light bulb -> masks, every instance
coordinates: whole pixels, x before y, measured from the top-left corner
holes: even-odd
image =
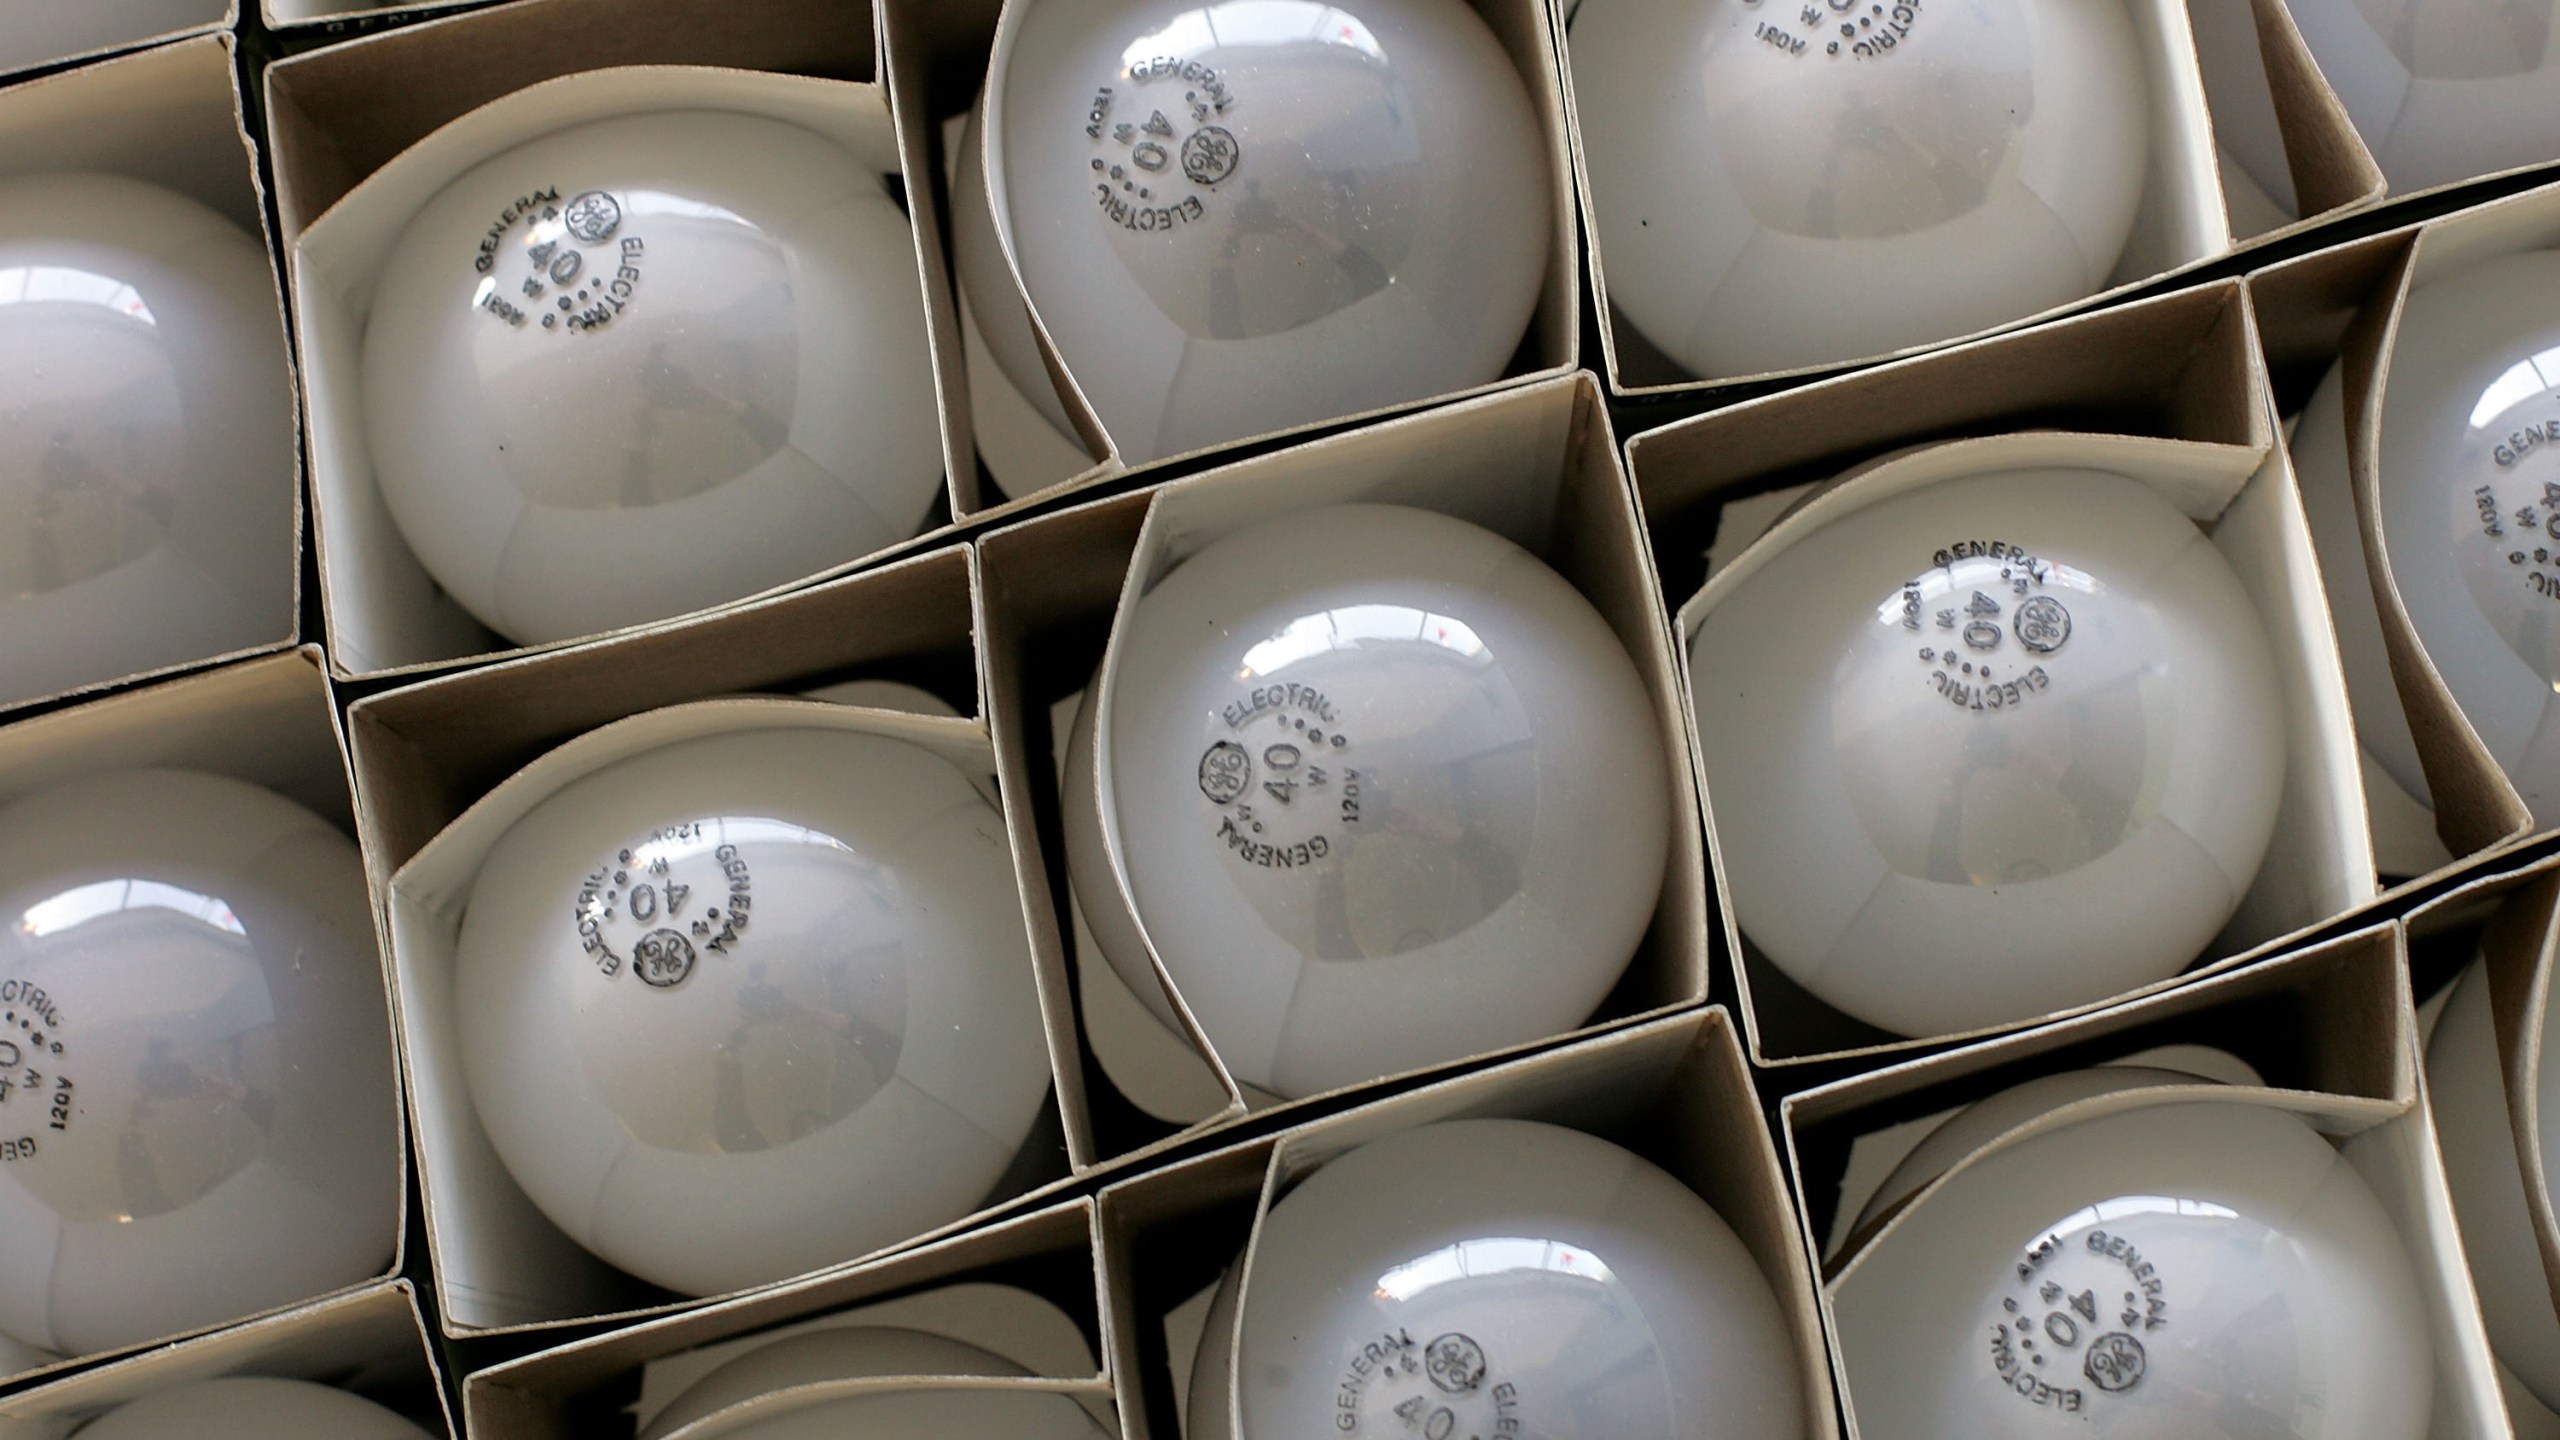
[[[189,771],[136,769],[63,782],[0,809],[0,1175],[0,1330],[25,1344],[71,1356],[128,1346],[302,1300],[377,1275],[392,1256],[400,1217],[399,1128],[386,997],[362,863],[347,837],[302,807],[241,780]]]
[[[2065,1125],[2001,1148],[1956,1171],[1860,1251],[1834,1284],[1833,1305],[1849,1400],[1862,1435],[1873,1437],[2039,1437],[2069,1431],[2121,1440],[2182,1440],[2199,1435],[2320,1435],[2330,1440],[2416,1440],[2427,1432],[2434,1369],[2430,1335],[2415,1267],[2371,1186],[2302,1117],[2267,1106],[2207,1101],[2161,1103]]]
[[[564,639],[682,614],[793,581],[915,535],[940,490],[940,434],[916,254],[904,212],[854,154],[798,125],[744,114],[671,110],[586,122],[524,143],[461,174],[414,216],[384,266],[364,333],[363,404],[376,480],[397,528],[426,569],[464,608],[501,635],[524,644]]]
[[[1001,160],[991,168],[1029,300],[1123,457],[1138,462],[1491,382],[1501,376],[1521,343],[1542,286],[1553,224],[1548,149],[1519,73],[1484,21],[1459,0],[1045,0],[1029,6],[989,80],[989,120]],[[986,334],[1009,378],[1034,401],[1053,387],[1021,328],[997,322]],[[975,313],[998,320],[1021,304],[1009,283],[996,295],[972,289]],[[976,287],[997,281],[984,265],[961,272]]]
[[[1789,544],[1716,600],[1697,626],[1690,665],[1705,778],[1738,924],[1769,961],[1825,1002],[1870,1024],[1915,1038],[2031,1019],[2171,977],[2204,951],[2249,888],[2272,834],[2286,766],[2282,698],[2267,630],[2228,563],[2199,528],[2146,484],[2109,471],[2045,468],[1985,473],[1933,484],[1857,509]]]
[[[261,243],[199,202],[125,176],[72,172],[0,178],[0,658],[0,702],[28,699],[278,640],[292,630],[296,427],[275,277]]]
[[[559,789],[518,820],[491,849],[470,892],[454,961],[461,1067],[479,1119],[504,1166],[555,1225],[608,1262],[670,1290],[708,1296],[854,1258],[962,1217],[984,1202],[1030,1134],[1049,1089],[1045,1044],[1002,820],[993,806],[950,762],[904,741],[837,730],[787,728],[726,733],[667,744],[612,763]]]
[[[235,1376],[171,1386],[119,1406],[74,1432],[82,1440],[268,1440],[275,1436],[329,1437],[333,1440],[428,1440],[429,1432],[389,1409],[344,1390],[300,1380],[260,1376]]]
[[[1654,345],[1700,377],[1729,377],[1857,359],[1962,335],[2082,298],[2106,286],[2129,237],[2145,183],[2151,105],[2141,52],[2123,0],[1989,0],[1942,8],[1923,0],[1820,0],[1785,8],[1743,0],[1582,0],[1566,38],[1607,300]]]
[[[1264,520],[1208,546],[1163,577],[1121,621],[1109,695],[1087,698],[1069,754],[1065,807],[1070,880],[1104,955],[1160,1019],[1175,1019],[1144,948],[1150,940],[1218,1055],[1242,1082],[1292,1098],[1557,1034],[1584,1022],[1627,966],[1656,909],[1669,843],[1668,771],[1654,714],[1633,662],[1593,605],[1529,552],[1480,527],[1429,511],[1367,504],[1323,506]],[[1115,823],[1130,898],[1114,882],[1102,826]],[[1111,770],[1099,775],[1091,762],[1096,729]]]
[[[1248,1277],[1241,1262],[1223,1278],[1191,1379],[1189,1432],[1205,1440],[1295,1440],[1314,1435],[1535,1436],[1566,1440],[1782,1440],[1805,1433],[1805,1408],[1787,1323],[1767,1280],[1730,1226],[1681,1182],[1634,1154],[1581,1132],[1527,1120],[1481,1119],[1432,1124],[1368,1143],[1320,1167],[1270,1209],[1255,1240]]]
[[[2485,970],[2477,962],[2464,972],[2429,1037],[2426,1055],[2428,1091],[2449,1187],[2491,1345],[2500,1359],[2546,1407],[2560,1403],[2560,1320],[2532,1226],[2504,1083]],[[2555,1039],[2548,1014],[2542,1029],[2543,1063],[2535,1079],[2543,1156],[2560,1155],[2560,1065],[2550,1051]]]
[[[1081,447],[1073,425],[1041,358],[1031,320],[1020,299],[991,207],[984,166],[985,101],[982,91],[957,140],[958,155],[952,183],[952,244],[954,269],[991,358],[1038,415],[1071,444]]]
[[[2555,0],[2290,0],[2287,7],[2319,67],[2395,192],[2415,190],[2560,158],[2560,35],[2554,35]]]
[[[639,1440],[654,1440],[736,1405],[785,1389],[834,1381],[903,1376],[1019,1377],[1027,1373],[1017,1364],[970,1343],[926,1332],[886,1326],[850,1326],[807,1332],[770,1342],[720,1366],[684,1391],[639,1433]],[[981,1436],[1019,1437],[1023,1440],[1102,1440],[1102,1432],[1073,1399],[1055,1392],[927,1389],[894,1393],[869,1391],[719,1433],[762,1440],[830,1440],[851,1433],[888,1440],[969,1440]]]
[[[2560,822],[2560,558],[2560,317],[2560,251],[2533,251],[2478,263],[2416,287],[2407,298],[2391,351],[2377,460],[2382,546],[2414,630],[2470,725],[2544,827]],[[2348,486],[2341,373],[2334,366],[2299,419],[2292,450],[2324,568],[2360,739],[2394,780],[2422,801],[2430,794],[2387,661]]]

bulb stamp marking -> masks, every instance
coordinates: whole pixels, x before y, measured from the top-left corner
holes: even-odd
[[[1161,233],[1204,220],[1219,185],[1233,176],[1242,159],[1240,141],[1223,121],[1235,101],[1226,71],[1192,59],[1158,55],[1129,65],[1121,84],[1096,87],[1081,127],[1094,145],[1088,176],[1100,212],[1107,221],[1132,232]],[[1179,99],[1168,98],[1178,85]]]
[[[643,238],[622,232],[627,213],[620,199],[605,190],[585,190],[564,201],[555,185],[522,197],[501,210],[483,237],[473,263],[482,278],[474,294],[474,308],[511,328],[580,333],[601,329],[620,316],[636,296],[647,251]]]
[[[1798,5],[1793,15],[1794,28],[1783,22],[1755,19],[1753,37],[1781,54],[1798,60],[1809,53],[1813,38],[1823,38],[1822,55],[1831,59],[1873,60],[1888,55],[1908,39],[1923,13],[1924,0],[1816,0]],[[1744,0],[1746,15],[1759,9],[1770,0]]]
[[[1340,1434],[1440,1440],[1500,1440],[1522,1434],[1517,1385],[1494,1378],[1492,1361],[1476,1339],[1453,1331],[1418,1344],[1409,1329],[1399,1328],[1363,1342],[1346,1363],[1337,1379],[1334,1424]]]
[[[1311,686],[1286,683],[1255,687],[1218,714],[1232,736],[1215,740],[1198,756],[1197,779],[1201,793],[1218,815],[1215,837],[1237,861],[1269,870],[1308,867],[1331,856],[1343,837],[1361,823],[1363,774],[1354,766],[1333,763],[1351,755],[1351,740],[1338,730],[1331,698]]]
[[[683,984],[704,955],[731,956],[742,943],[753,908],[752,874],[736,845],[709,845],[709,822],[691,821],[664,826],[585,875],[572,903],[572,918],[582,949],[602,977],[614,978],[626,971],[650,988],[671,989]]]
[[[2121,1236],[2094,1228],[2072,1242],[2050,1233],[2028,1248],[2016,1263],[2015,1289],[2002,1298],[1988,1335],[1988,1352],[1994,1377],[2028,1403],[2066,1413],[2085,1413],[2096,1395],[2122,1394],[2136,1388],[2147,1374],[2147,1350],[2140,1336],[2159,1331],[2170,1322],[2165,1280],[2137,1246]],[[2121,1298],[2102,1300],[2102,1289]]]
[[[63,1036],[64,1023],[57,999],[42,987],[20,978],[0,979],[0,1164],[34,1158],[39,1152],[43,1134],[67,1132],[80,1112],[76,1084],[63,1067],[70,1062]]]
[[[2006,540],[1966,540],[1935,551],[1930,569],[1903,584],[1893,622],[1908,634],[1930,638],[1915,653],[1928,669],[1924,678],[1951,705],[1977,713],[2004,712],[2049,689],[2053,679],[2041,662],[2066,648],[2073,631],[2073,616],[2063,600],[2045,589],[2057,573],[2053,565]]]

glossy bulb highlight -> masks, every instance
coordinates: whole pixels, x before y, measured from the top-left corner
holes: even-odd
[[[2287,7],[2320,69],[2396,193],[2421,189],[2560,158],[2560,44],[2553,0],[2291,0]]]

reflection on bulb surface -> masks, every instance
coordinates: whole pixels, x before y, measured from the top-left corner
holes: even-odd
[[[990,178],[1002,187],[1023,288],[1122,454],[1135,462],[1485,383],[1499,377],[1519,344],[1542,284],[1552,225],[1544,140],[1518,71],[1483,21],[1458,0],[1221,0],[1046,0],[1029,8],[991,83],[1001,161]],[[1020,303],[984,263],[964,273],[1000,364],[1028,396],[1052,390],[1027,330],[1001,318]]]
[[[786,729],[728,733],[666,745],[590,773],[544,799],[493,847],[472,890],[455,961],[461,1057],[476,1112],[505,1166],[555,1224],[607,1261],[668,1288],[703,1295],[777,1279],[861,1254],[960,1217],[984,1200],[1028,1135],[1048,1091],[1045,1050],[1000,816],[958,768],[909,743],[852,732]]]
[[[2560,36],[2554,36],[2554,0],[2297,0],[2288,8],[2321,71],[2395,192],[2429,188],[2524,165],[2547,163],[2560,152]]]
[[[274,280],[262,247],[235,224],[192,200],[144,182],[105,174],[46,174],[0,180],[0,656],[0,701],[25,699],[274,640],[291,626],[293,415]]]
[[[1879,1437],[2053,1435],[2061,1426],[2120,1440],[2166,1440],[2206,1433],[2298,1435],[2312,1416],[2319,1434],[2350,1440],[2414,1440],[2428,1429],[2433,1354],[2415,1271],[2395,1225],[2368,1183],[2301,1117],[2267,1107],[2211,1101],[2161,1103],[2068,1124],[2002,1147],[1954,1171],[1852,1259],[1833,1291],[1845,1372],[1861,1432]]]
[[[1532,1434],[1567,1440],[1643,1440],[1647,1437],[1784,1437],[1802,1433],[1803,1409],[1787,1325],[1767,1282],[1726,1222],[1670,1175],[1606,1141],[1555,1126],[1511,1119],[1438,1123],[1369,1143],[1321,1167],[1271,1209],[1256,1243],[1249,1277],[1225,1277],[1194,1372],[1189,1413],[1204,1436],[1225,1436],[1230,1403],[1243,1440],[1319,1433]],[[1429,1197],[1429,1203],[1380,1207],[1380,1196]]]
[[[1690,666],[1706,780],[1739,926],[1774,964],[1838,1010],[1903,1035],[1946,1034],[2100,1000],[2178,972],[2212,940],[2250,885],[2273,832],[2285,765],[2282,700],[2264,624],[2228,563],[2197,526],[2140,481],[2108,472],[2062,468],[1987,473],[1931,484],[1857,509],[1795,540],[1723,593],[1698,622]]]
[[[363,404],[377,480],[398,529],[436,580],[490,628],[522,643],[566,638],[687,612],[802,577],[913,535],[938,491],[942,462],[922,298],[906,215],[849,151],[797,125],[741,114],[667,111],[589,122],[531,140],[459,176],[413,217],[384,268],[365,331]]]
[[[1727,377],[1855,359],[1968,333],[2078,299],[2104,287],[2127,241],[2143,190],[2149,125],[2143,54],[2121,0],[1987,0],[1944,8],[1918,0],[1830,0],[1783,10],[1748,1],[1582,0],[1566,36],[1608,300],[1658,348],[1700,377]]]
[[[364,882],[353,845],[314,815],[254,785],[201,773],[146,769],[72,781],[18,801],[0,816],[0,976],[0,1329],[24,1343],[72,1354],[130,1344],[301,1299],[365,1278],[390,1256],[398,1212],[397,1133],[388,1024]]]
[[[638,1440],[658,1440],[687,1425],[787,1388],[878,1377],[913,1376],[1021,1377],[1022,1366],[975,1345],[933,1333],[894,1327],[861,1325],[807,1332],[768,1343],[724,1364],[689,1387],[641,1430]],[[1019,1440],[1102,1440],[1103,1432],[1075,1401],[1062,1394],[1027,1391],[924,1389],[899,1393],[872,1392],[819,1403],[718,1433],[762,1440],[834,1440],[849,1433],[886,1440],[969,1440],[981,1436],[1015,1437]]]
[[[1668,769],[1641,679],[1604,618],[1563,579],[1517,545],[1464,521],[1403,507],[1339,504],[1265,520],[1212,544],[1167,574],[1124,618],[1101,737],[1111,774],[1094,774],[1094,703],[1081,712],[1068,770],[1069,875],[1108,960],[1168,1025],[1174,1012],[1145,955],[1151,941],[1220,1057],[1245,1082],[1294,1097],[1553,1034],[1578,1024],[1599,1004],[1642,938],[1658,898],[1668,845]],[[1130,899],[1114,884],[1096,796],[1109,785]]]
[[[428,1440],[428,1432],[391,1410],[343,1390],[299,1380],[260,1376],[235,1376],[172,1386],[115,1408],[77,1431],[82,1440],[265,1440],[277,1436],[326,1436],[336,1440]]]

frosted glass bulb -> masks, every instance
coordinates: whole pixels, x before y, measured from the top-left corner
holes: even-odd
[[[2291,0],[2287,7],[2323,74],[2396,193],[2430,187],[2560,158],[2560,35],[2554,35],[2555,0]]]
[[[903,682],[880,679],[862,679],[824,686],[803,692],[803,698],[841,704],[888,710],[911,714],[956,717],[958,713],[950,704],[931,692]]]
[[[1834,0],[1785,10],[1736,0],[1583,0],[1566,37],[1607,300],[1654,345],[1701,377],[1729,377],[1857,359],[1962,335],[2079,299],[2105,287],[2131,232],[2148,165],[2150,104],[2141,52],[2123,0],[1990,0],[1939,9],[1916,0]]]
[[[398,530],[436,581],[485,625],[518,643],[559,640],[687,613],[805,577],[915,535],[941,488],[940,433],[915,248],[904,212],[852,153],[800,126],[743,114],[676,110],[572,125],[489,159],[451,182],[412,219],[384,267],[367,324],[363,356],[365,418],[377,481]]]
[[[2378,472],[2383,547],[2412,625],[2463,714],[2544,827],[2560,822],[2560,591],[2560,317],[2560,251],[2535,251],[2477,263],[2413,289],[2400,318],[2384,392]],[[2333,367],[2302,416],[2292,444],[2316,541],[2321,550],[2361,740],[2398,783],[2422,800],[2429,794],[2382,645],[2378,614],[2362,565],[2328,561],[2333,554],[2361,554],[2348,483],[2341,376]]]
[[[79,1440],[268,1440],[279,1436],[328,1437],[332,1440],[428,1440],[429,1432],[393,1411],[344,1390],[303,1381],[270,1377],[238,1376],[172,1386],[120,1406],[74,1432]]]
[[[660,1440],[681,1427],[760,1396],[797,1386],[864,1378],[910,1376],[1016,1377],[1026,1374],[1022,1367],[975,1345],[933,1333],[888,1326],[850,1326],[802,1333],[776,1340],[729,1361],[690,1386],[639,1432],[639,1440]],[[932,1405],[910,1402],[894,1409],[953,1429],[895,1430],[864,1428],[886,1424],[873,1405],[856,1398],[794,1413],[776,1429],[753,1427],[733,1433],[778,1439],[787,1435],[841,1436],[848,1426],[865,1435],[1027,1435],[1049,1440],[1077,1440],[1100,1435],[1090,1420],[1065,1396],[1022,1394],[981,1398],[986,1392],[934,1392]],[[963,1419],[986,1426],[978,1431],[955,1428]],[[991,1398],[999,1408],[985,1409]]]
[[[1069,877],[1107,959],[1168,1025],[1174,1014],[1139,939],[1141,925],[1219,1056],[1243,1082],[1292,1098],[1557,1034],[1581,1023],[1609,992],[1645,933],[1658,900],[1669,842],[1668,772],[1654,711],[1631,659],[1593,605],[1529,552],[1469,522],[1404,507],[1335,504],[1264,520],[1201,549],[1137,601],[1115,635],[1118,673],[1098,712],[1090,695],[1077,724],[1108,749],[1109,775],[1095,774],[1090,740],[1070,744],[1066,807]],[[1130,897],[1112,880],[1099,797],[1110,786]]]
[[[764,1283],[862,1255],[962,1217],[986,1200],[1039,1118],[1049,1083],[1043,1032],[1002,819],[964,773],[905,741],[828,729],[758,729],[675,742],[613,763],[561,788],[516,822],[489,852],[469,897],[455,958],[460,1060],[477,1116],[506,1168],[553,1223],[608,1262],[669,1289],[702,1296]]]
[[[276,282],[262,243],[201,203],[121,175],[75,173],[0,178],[0,702],[23,700],[282,639],[292,631],[295,528],[295,423]]]
[[[1233,1266],[1222,1282],[1193,1372],[1188,1417],[1196,1440],[1294,1440],[1315,1435],[1534,1436],[1566,1440],[1782,1440],[1805,1433],[1805,1412],[1788,1325],[1767,1280],[1731,1227],[1680,1181],[1630,1152],[1581,1132],[1527,1120],[1485,1119],[1437,1123],[1368,1143],[1322,1166],[1280,1200],[1263,1221],[1246,1278]]]
[[[0,1151],[0,1330],[25,1344],[71,1356],[131,1345],[312,1297],[378,1273],[391,1258],[400,1215],[399,1132],[387,1006],[365,878],[354,844],[312,812],[239,779],[178,770],[133,770],[63,782],[0,809]]]
[[[1547,146],[1519,72],[1485,23],[1460,0],[1043,0],[1030,6],[989,81],[991,127],[1001,152],[988,181],[1000,188],[1025,291],[1108,434],[1133,463],[1483,384],[1500,377],[1520,344],[1544,281],[1554,202]],[[1036,359],[1000,325],[987,333],[1008,376],[1034,401],[1052,385]],[[976,314],[999,317],[1021,305],[1009,284],[998,295],[972,290]],[[992,285],[982,266],[961,278]]]
[[[2426,1056],[2428,1091],[2454,1207],[2489,1338],[2498,1358],[2546,1406],[2560,1405],[2560,1318],[2532,1227],[2497,1045],[2485,969],[2477,962],[2464,972],[2429,1038]],[[2542,1031],[2543,1062],[2536,1079],[2541,1144],[2545,1158],[2560,1154],[2560,1064],[2553,1058],[2554,1028],[2547,1012]]]
[[[2427,1433],[2434,1370],[2429,1328],[2413,1263],[2369,1184],[2300,1116],[2263,1106],[2216,1101],[2160,1104],[2069,1124],[2002,1148],[1956,1172],[1862,1251],[1834,1284],[1833,1305],[1848,1395],[1861,1434],[1876,1439],[2044,1437],[2068,1430],[2115,1440],[2183,1440],[2200,1435],[2319,1435],[2328,1440],[2416,1440]]]
[[[1004,377],[1060,436],[1081,448],[1074,427],[1040,356],[1037,337],[1006,258],[991,205],[984,164],[985,103],[982,93],[957,141],[958,155],[952,186],[952,244],[955,271],[987,349]]]
[[[1691,670],[1706,782],[1738,925],[1773,964],[1839,1011],[1904,1036],[1944,1035],[2095,1002],[2178,973],[2211,942],[2251,884],[2272,835],[2286,765],[2282,698],[2266,629],[2228,563],[2197,526],[2143,483],[2108,471],[2050,468],[1988,473],[1931,484],[1854,511],[1790,544],[1717,600],[1696,629]]]

